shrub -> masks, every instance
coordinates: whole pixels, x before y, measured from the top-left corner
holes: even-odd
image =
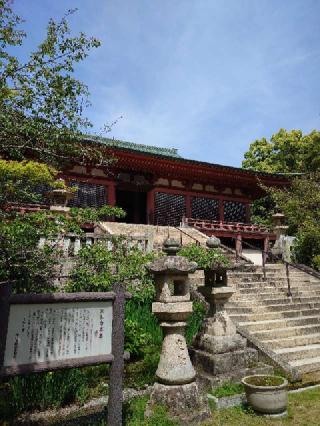
[[[129,351],[133,357],[140,358],[144,356],[152,347],[155,352],[159,352],[162,341],[162,331],[156,318],[152,312],[151,303],[139,303],[135,300],[131,300],[126,303],[125,335],[125,349]]]
[[[113,249],[109,250],[105,244],[98,243],[91,246],[87,246],[80,250],[79,255],[79,259],[75,267],[71,273],[69,283],[67,284],[66,291],[76,292],[77,291],[106,291],[111,290],[114,282],[124,282],[128,291],[131,292],[133,299],[138,302],[150,302],[154,296],[154,287],[152,279],[145,267],[146,264],[152,261],[156,256],[152,253],[144,253],[140,250],[136,248],[128,248],[123,239],[116,237],[113,241]]]
[[[313,257],[312,263],[315,269],[319,270],[320,272],[320,255],[317,255]]]
[[[215,249],[208,249],[204,247],[197,245],[193,243],[182,248],[178,253],[178,255],[186,257],[188,259],[197,263],[199,269],[209,269],[213,264],[217,264],[227,266],[229,265],[229,261],[222,252],[219,248]]]
[[[141,357],[143,354],[145,349],[148,345],[151,339],[150,334],[146,333],[143,328],[139,324],[138,322],[133,320],[129,318],[125,318],[125,349],[134,357]]]
[[[297,262],[312,266],[320,270],[320,226],[310,223],[305,223],[303,227],[298,231],[297,238],[294,248],[294,251]]]
[[[201,327],[206,311],[204,305],[201,303],[196,301],[194,302],[193,303],[193,311],[189,318],[188,319],[186,330],[186,340],[188,345],[192,344],[193,337],[197,334]]]
[[[60,407],[71,403],[77,401],[81,402],[85,400],[87,395],[87,388],[86,377],[84,371],[80,369],[72,369],[62,371],[34,374],[26,376],[18,376],[8,380],[4,385],[6,390],[6,398],[1,398],[0,407],[0,417],[6,417],[6,416],[20,413],[24,411],[38,409],[42,410],[51,407]]]

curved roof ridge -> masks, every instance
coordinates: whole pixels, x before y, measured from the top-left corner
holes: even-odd
[[[91,141],[97,142],[107,146],[118,148],[131,149],[136,151],[143,152],[177,158],[182,158],[178,153],[178,149],[174,148],[168,148],[142,144],[111,138],[104,137],[100,136],[90,135],[86,135],[86,140]]]

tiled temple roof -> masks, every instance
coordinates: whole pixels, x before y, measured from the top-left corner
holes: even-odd
[[[253,176],[270,177],[281,180],[288,180],[291,176],[286,176],[282,173],[272,173],[237,167],[224,165],[185,158],[179,155],[177,149],[173,148],[166,148],[158,147],[119,140],[97,136],[87,135],[85,139],[86,141],[95,142],[109,147],[118,149],[122,151],[137,152],[149,156],[163,158],[180,162],[192,164],[195,166],[201,166],[234,172],[238,171],[243,174],[247,174]]]
[[[153,146],[149,145],[139,144],[131,142],[119,140],[103,137],[96,136],[92,136],[88,135],[85,139],[89,141],[93,141],[106,146],[115,148],[126,149],[146,153],[158,155],[175,158],[183,158],[178,154],[178,150],[174,148],[166,148]]]

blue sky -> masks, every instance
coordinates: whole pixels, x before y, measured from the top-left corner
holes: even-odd
[[[240,165],[244,153],[255,139],[270,136],[282,127],[288,129],[298,128],[306,132],[320,128],[320,25],[320,0],[71,0],[14,0],[14,10],[26,19],[25,28],[29,34],[23,53],[27,52],[43,37],[48,19],[61,17],[67,9],[76,7],[80,9],[71,19],[72,29],[76,32],[81,30],[100,39],[103,45],[91,54],[76,70],[77,76],[90,87],[92,105],[88,113],[97,133],[103,125],[123,116],[108,136],[139,143],[178,148],[181,155],[189,158],[236,166]]]

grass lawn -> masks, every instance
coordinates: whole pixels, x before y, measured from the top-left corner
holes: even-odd
[[[290,425],[295,426],[320,426],[320,387],[299,393],[290,394],[289,399],[288,416],[285,418],[272,419],[258,416],[249,410],[243,407],[237,407],[229,409],[219,410],[214,410],[212,416],[212,420],[203,424],[203,426],[252,426],[268,425],[271,426]]]

